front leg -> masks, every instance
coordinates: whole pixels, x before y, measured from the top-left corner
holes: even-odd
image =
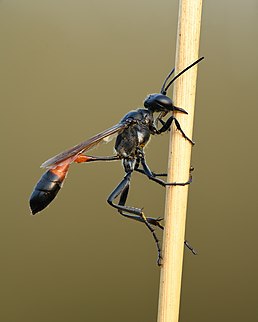
[[[163,133],[169,130],[170,130],[170,128],[174,118],[174,116],[170,116],[166,121],[164,121],[160,118],[156,119],[162,124],[162,127],[159,129],[157,129],[157,128],[153,126],[153,128],[151,129],[153,132],[153,134],[157,134],[158,135]]]
[[[178,120],[177,120],[173,115],[169,117],[165,123],[162,119],[158,119],[162,124],[163,126],[159,130],[155,128],[156,129],[152,129],[154,133],[158,135],[169,130],[170,130],[171,126],[173,121],[175,121],[176,128],[180,131],[183,137],[187,140],[193,145],[196,144],[188,137],[187,136],[182,129],[180,124]]]
[[[193,145],[195,144],[190,138],[186,136],[186,135],[182,129],[180,124],[178,120],[174,117],[175,124],[177,128],[181,133],[183,137],[187,140]]]

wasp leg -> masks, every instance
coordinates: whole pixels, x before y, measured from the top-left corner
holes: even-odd
[[[124,206],[126,202],[129,190],[130,185],[128,184],[122,192],[120,198],[118,205],[120,205]],[[129,214],[123,211],[119,210],[117,211],[123,216],[127,218],[131,219],[144,223],[144,221],[142,217],[141,216]],[[148,222],[149,223],[154,226],[157,226],[163,230],[164,228],[160,223],[161,220],[163,220],[163,218],[158,218],[146,217],[146,218]]]
[[[177,182],[170,183],[156,177],[156,175],[152,173],[145,160],[144,156],[143,154],[141,158],[141,162],[143,169],[144,170],[138,169],[134,169],[137,171],[141,173],[146,175],[149,179],[165,187],[166,186],[184,186],[189,184],[192,182],[192,178],[191,171],[190,172],[189,180],[188,181],[183,183]]]
[[[174,116],[170,116],[166,121],[164,121],[159,118],[158,117],[158,121],[162,124],[162,127],[159,129],[153,129],[155,134],[160,135],[158,134],[162,134],[162,133],[167,131],[170,130],[171,125],[174,119]]]
[[[82,163],[96,161],[111,161],[120,160],[121,158],[121,157],[117,155],[111,156],[106,156],[100,157],[96,156],[78,155],[74,162],[78,163]]]
[[[174,117],[175,124],[177,128],[181,133],[183,137],[187,140],[193,145],[196,144],[189,138],[188,138],[182,129],[180,124],[178,120]]]
[[[164,176],[162,177],[167,177],[167,173],[158,173],[151,171],[151,172],[154,177]],[[134,170],[142,174],[146,175],[143,169],[137,169],[139,168],[136,169]],[[191,173],[194,169],[191,165],[190,170]]]
[[[183,186],[191,183],[192,182],[191,171],[193,171],[193,169],[191,166],[190,172],[190,176],[189,180],[185,183],[169,183],[165,182],[162,180],[155,177],[156,175],[157,174],[153,174],[146,163],[144,156],[142,156],[141,161],[143,168],[143,170],[139,169],[134,169],[137,171],[148,176],[148,178],[162,185],[162,186],[173,185],[178,185]],[[187,248],[195,255],[197,255],[197,253],[195,249],[187,242],[189,241],[185,241],[184,243]]]
[[[152,175],[155,177],[162,176],[166,177],[167,175],[167,173],[158,173],[152,172]],[[142,174],[146,175],[143,169],[136,169],[134,170]]]
[[[133,171],[127,172],[123,179],[113,191],[108,198],[107,201],[111,206],[117,209],[120,214],[128,218],[136,220],[144,223],[151,232],[155,241],[158,253],[158,260],[157,260],[159,267],[161,264],[162,257],[161,254],[161,249],[159,241],[154,230],[151,225],[155,225],[163,228],[159,223],[160,219],[149,218],[145,216],[145,215],[141,209],[133,207],[125,206],[125,203],[128,195],[131,175]],[[118,204],[114,204],[113,201],[120,195],[120,199]]]
[[[173,116],[170,116],[165,123],[164,121],[161,122],[163,126],[158,130],[156,129],[154,132],[159,135],[160,134],[166,131],[170,130],[171,125],[174,120],[177,128],[181,133],[183,137],[187,140],[193,145],[195,144],[191,139],[187,137],[187,136],[182,129],[180,124],[178,120]],[[161,121],[160,118],[159,121]]]
[[[197,251],[189,244],[187,240],[185,240],[184,243],[187,248],[193,253],[191,254],[197,255]]]
[[[152,172],[152,173],[155,177],[159,176],[163,176],[166,177],[167,175],[167,173],[158,173]]]
[[[163,125],[165,125],[166,122],[161,119],[162,118],[157,118],[158,121]]]

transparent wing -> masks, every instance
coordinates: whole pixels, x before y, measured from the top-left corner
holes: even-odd
[[[112,127],[102,132],[101,132],[87,140],[63,152],[49,159],[42,164],[41,167],[46,168],[54,168],[63,164],[67,163],[69,164],[73,162],[77,157],[79,155],[91,149],[101,142],[102,141],[109,141],[110,137],[111,136],[119,132],[128,126],[124,123],[118,123]]]

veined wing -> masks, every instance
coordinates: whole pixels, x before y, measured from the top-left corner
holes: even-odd
[[[42,164],[41,167],[46,168],[55,168],[55,167],[66,163],[69,164],[73,162],[77,157],[79,155],[91,149],[96,146],[96,145],[102,141],[108,141],[110,136],[111,136],[119,132],[128,126],[126,123],[119,123],[106,130],[102,132],[101,132],[87,140],[82,142],[67,150],[49,159]]]

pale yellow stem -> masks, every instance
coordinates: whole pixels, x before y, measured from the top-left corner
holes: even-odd
[[[160,286],[158,316],[158,322],[179,322],[179,317],[180,297],[184,247],[186,214],[188,190],[188,186],[168,186],[166,192],[165,223],[165,227],[163,239],[163,264],[161,268]],[[175,66],[176,74],[195,61],[198,57],[202,4],[202,0],[181,0],[179,4],[179,11],[177,37],[176,58]],[[182,107],[188,111],[188,115],[177,113],[177,117],[183,130],[188,137],[192,138],[197,72],[197,66],[194,66],[175,81],[173,92],[173,101],[175,106]],[[192,145],[182,137],[181,133],[173,127],[171,132],[168,167],[168,182],[186,182],[189,178],[189,174]]]

